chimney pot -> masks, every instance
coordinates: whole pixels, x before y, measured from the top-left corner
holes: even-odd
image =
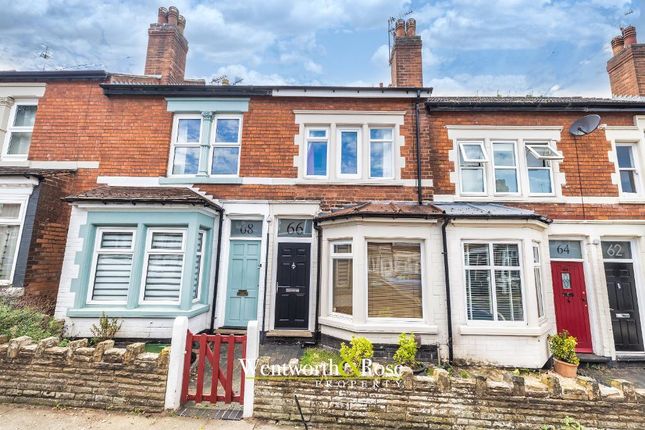
[[[168,22],[167,18],[168,12],[168,10],[164,7],[160,7],[158,10],[158,24],[164,24]]]
[[[186,22],[186,20],[184,16],[179,14],[177,26],[180,32],[181,33],[183,34],[185,28]]]
[[[624,40],[622,34],[621,36],[617,36],[612,39],[611,41],[611,45],[613,53],[614,56],[621,52],[623,50],[624,46]]]
[[[403,19],[399,19],[396,23],[395,30],[395,37],[403,37],[405,34],[405,22]]]
[[[413,18],[409,18],[407,22],[406,29],[406,33],[408,37],[414,37],[416,34],[416,20]]]
[[[170,6],[168,10],[168,24],[176,26],[178,22],[179,12],[177,8],[173,6]]]
[[[634,26],[629,26],[622,29],[622,36],[624,40],[624,47],[627,48],[633,44],[637,44],[637,39],[636,30]]]

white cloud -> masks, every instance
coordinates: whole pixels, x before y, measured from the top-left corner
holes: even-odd
[[[387,45],[380,45],[374,52],[371,57],[371,62],[379,66],[384,67],[389,67],[389,50]]]
[[[264,74],[255,70],[248,69],[243,65],[235,64],[218,68],[216,73],[211,77],[216,78],[224,75],[228,77],[229,81],[232,83],[242,78],[241,85],[291,85],[295,83],[294,81],[277,74]]]

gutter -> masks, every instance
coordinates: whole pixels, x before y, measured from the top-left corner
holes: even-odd
[[[0,72],[0,82],[37,82],[58,81],[81,80],[105,80],[108,76],[107,72],[103,70],[82,70],[80,71],[8,71]]]
[[[216,256],[214,287],[212,306],[212,310],[210,328],[211,334],[214,330],[215,319],[216,313],[216,306],[218,289],[220,265],[222,234],[223,221],[224,209],[219,206],[217,210],[219,213],[219,219],[218,236]]]
[[[317,233],[317,256],[316,279],[315,313],[314,330],[314,340],[313,345],[317,345],[320,341],[321,335],[319,324],[320,302],[320,295],[321,287],[320,282],[321,278],[322,246],[322,229],[315,219],[313,226]]]
[[[423,201],[422,192],[422,173],[421,164],[420,135],[419,112],[419,107],[421,91],[417,89],[417,97],[415,103],[415,122],[416,144],[417,178],[417,196],[418,204],[422,205]]]

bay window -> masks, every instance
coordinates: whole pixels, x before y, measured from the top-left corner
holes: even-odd
[[[420,243],[394,242],[368,242],[367,246],[368,304],[368,317],[415,318],[422,318],[421,248]]]
[[[393,135],[392,128],[370,128],[370,140],[369,144],[370,156],[370,161],[369,178],[393,178]]]
[[[7,158],[13,158],[26,159],[28,154],[31,142],[37,107],[36,101],[18,101],[12,106],[3,149],[3,156]]]
[[[327,177],[327,172],[328,144],[329,144],[328,129],[307,129],[306,146],[306,176],[311,177]]]
[[[542,283],[542,274],[540,252],[540,248],[538,243],[534,243],[532,247],[533,253],[533,270],[535,286],[537,303],[538,315],[540,318],[544,316],[544,301]]]
[[[340,242],[331,244],[332,286],[332,312],[351,316],[353,313],[353,264],[352,243]]]
[[[200,293],[202,284],[203,268],[203,260],[205,243],[206,231],[201,228],[198,235],[197,248],[194,271],[192,297],[194,302],[199,301],[200,297]]]
[[[145,274],[142,292],[142,302],[171,302],[175,303],[179,301],[182,279],[185,245],[184,238],[185,230],[156,230],[150,229],[148,233],[145,260]]]
[[[126,303],[128,294],[132,271],[135,239],[135,231],[131,229],[99,229],[97,233],[97,242],[95,249],[93,284],[90,293],[89,302],[95,302]]]
[[[21,211],[22,205],[19,203],[0,203],[0,283],[10,283],[13,278],[13,273],[18,249],[21,224]]]
[[[638,180],[638,173],[637,164],[635,160],[634,145],[628,144],[623,144],[621,145],[616,145],[616,150],[621,192],[625,194],[637,194],[639,191]]]
[[[522,290],[521,261],[518,243],[490,243],[467,242],[464,246],[464,257],[468,320],[477,321],[524,321]]]

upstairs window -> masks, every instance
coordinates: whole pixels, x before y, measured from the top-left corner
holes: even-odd
[[[488,160],[485,151],[483,142],[462,142],[459,144],[460,154],[460,160],[461,192],[468,194],[484,194],[486,191],[486,177],[485,164]]]
[[[547,143],[534,143],[526,145],[526,157],[529,185],[529,190],[530,194],[542,194],[549,195],[553,194],[553,172],[551,164],[551,160],[560,160],[564,157]]]
[[[197,174],[199,165],[201,134],[201,116],[176,116],[175,120],[174,147],[172,174],[177,175],[192,175]]]
[[[214,175],[238,175],[239,171],[240,143],[240,125],[241,121],[239,117],[223,117],[218,116],[215,121],[215,136],[212,148],[212,162],[211,173]]]
[[[517,164],[515,154],[515,142],[493,142],[493,157],[495,177],[495,187],[496,193],[518,193]]]
[[[519,245],[515,243],[464,243],[464,259],[467,301],[467,312],[468,320],[479,321],[524,321],[521,270]]]
[[[635,158],[634,145],[617,145],[616,149],[620,182],[620,188],[622,193],[627,194],[637,194],[639,191],[639,183],[637,165]]]
[[[3,156],[6,158],[26,159],[28,154],[31,142],[37,107],[36,102],[17,102],[11,109],[10,115],[3,152]]]
[[[392,128],[370,128],[370,140],[369,144],[370,152],[370,178],[393,178],[393,133]]]
[[[337,151],[339,159],[337,164],[338,168],[337,174],[339,177],[354,178],[358,177],[360,174],[360,158],[361,130],[359,129],[340,129],[338,132],[338,140],[340,147],[338,151]]]
[[[329,138],[327,129],[319,128],[307,129],[306,144],[306,176],[311,177],[327,177],[327,165]]]

